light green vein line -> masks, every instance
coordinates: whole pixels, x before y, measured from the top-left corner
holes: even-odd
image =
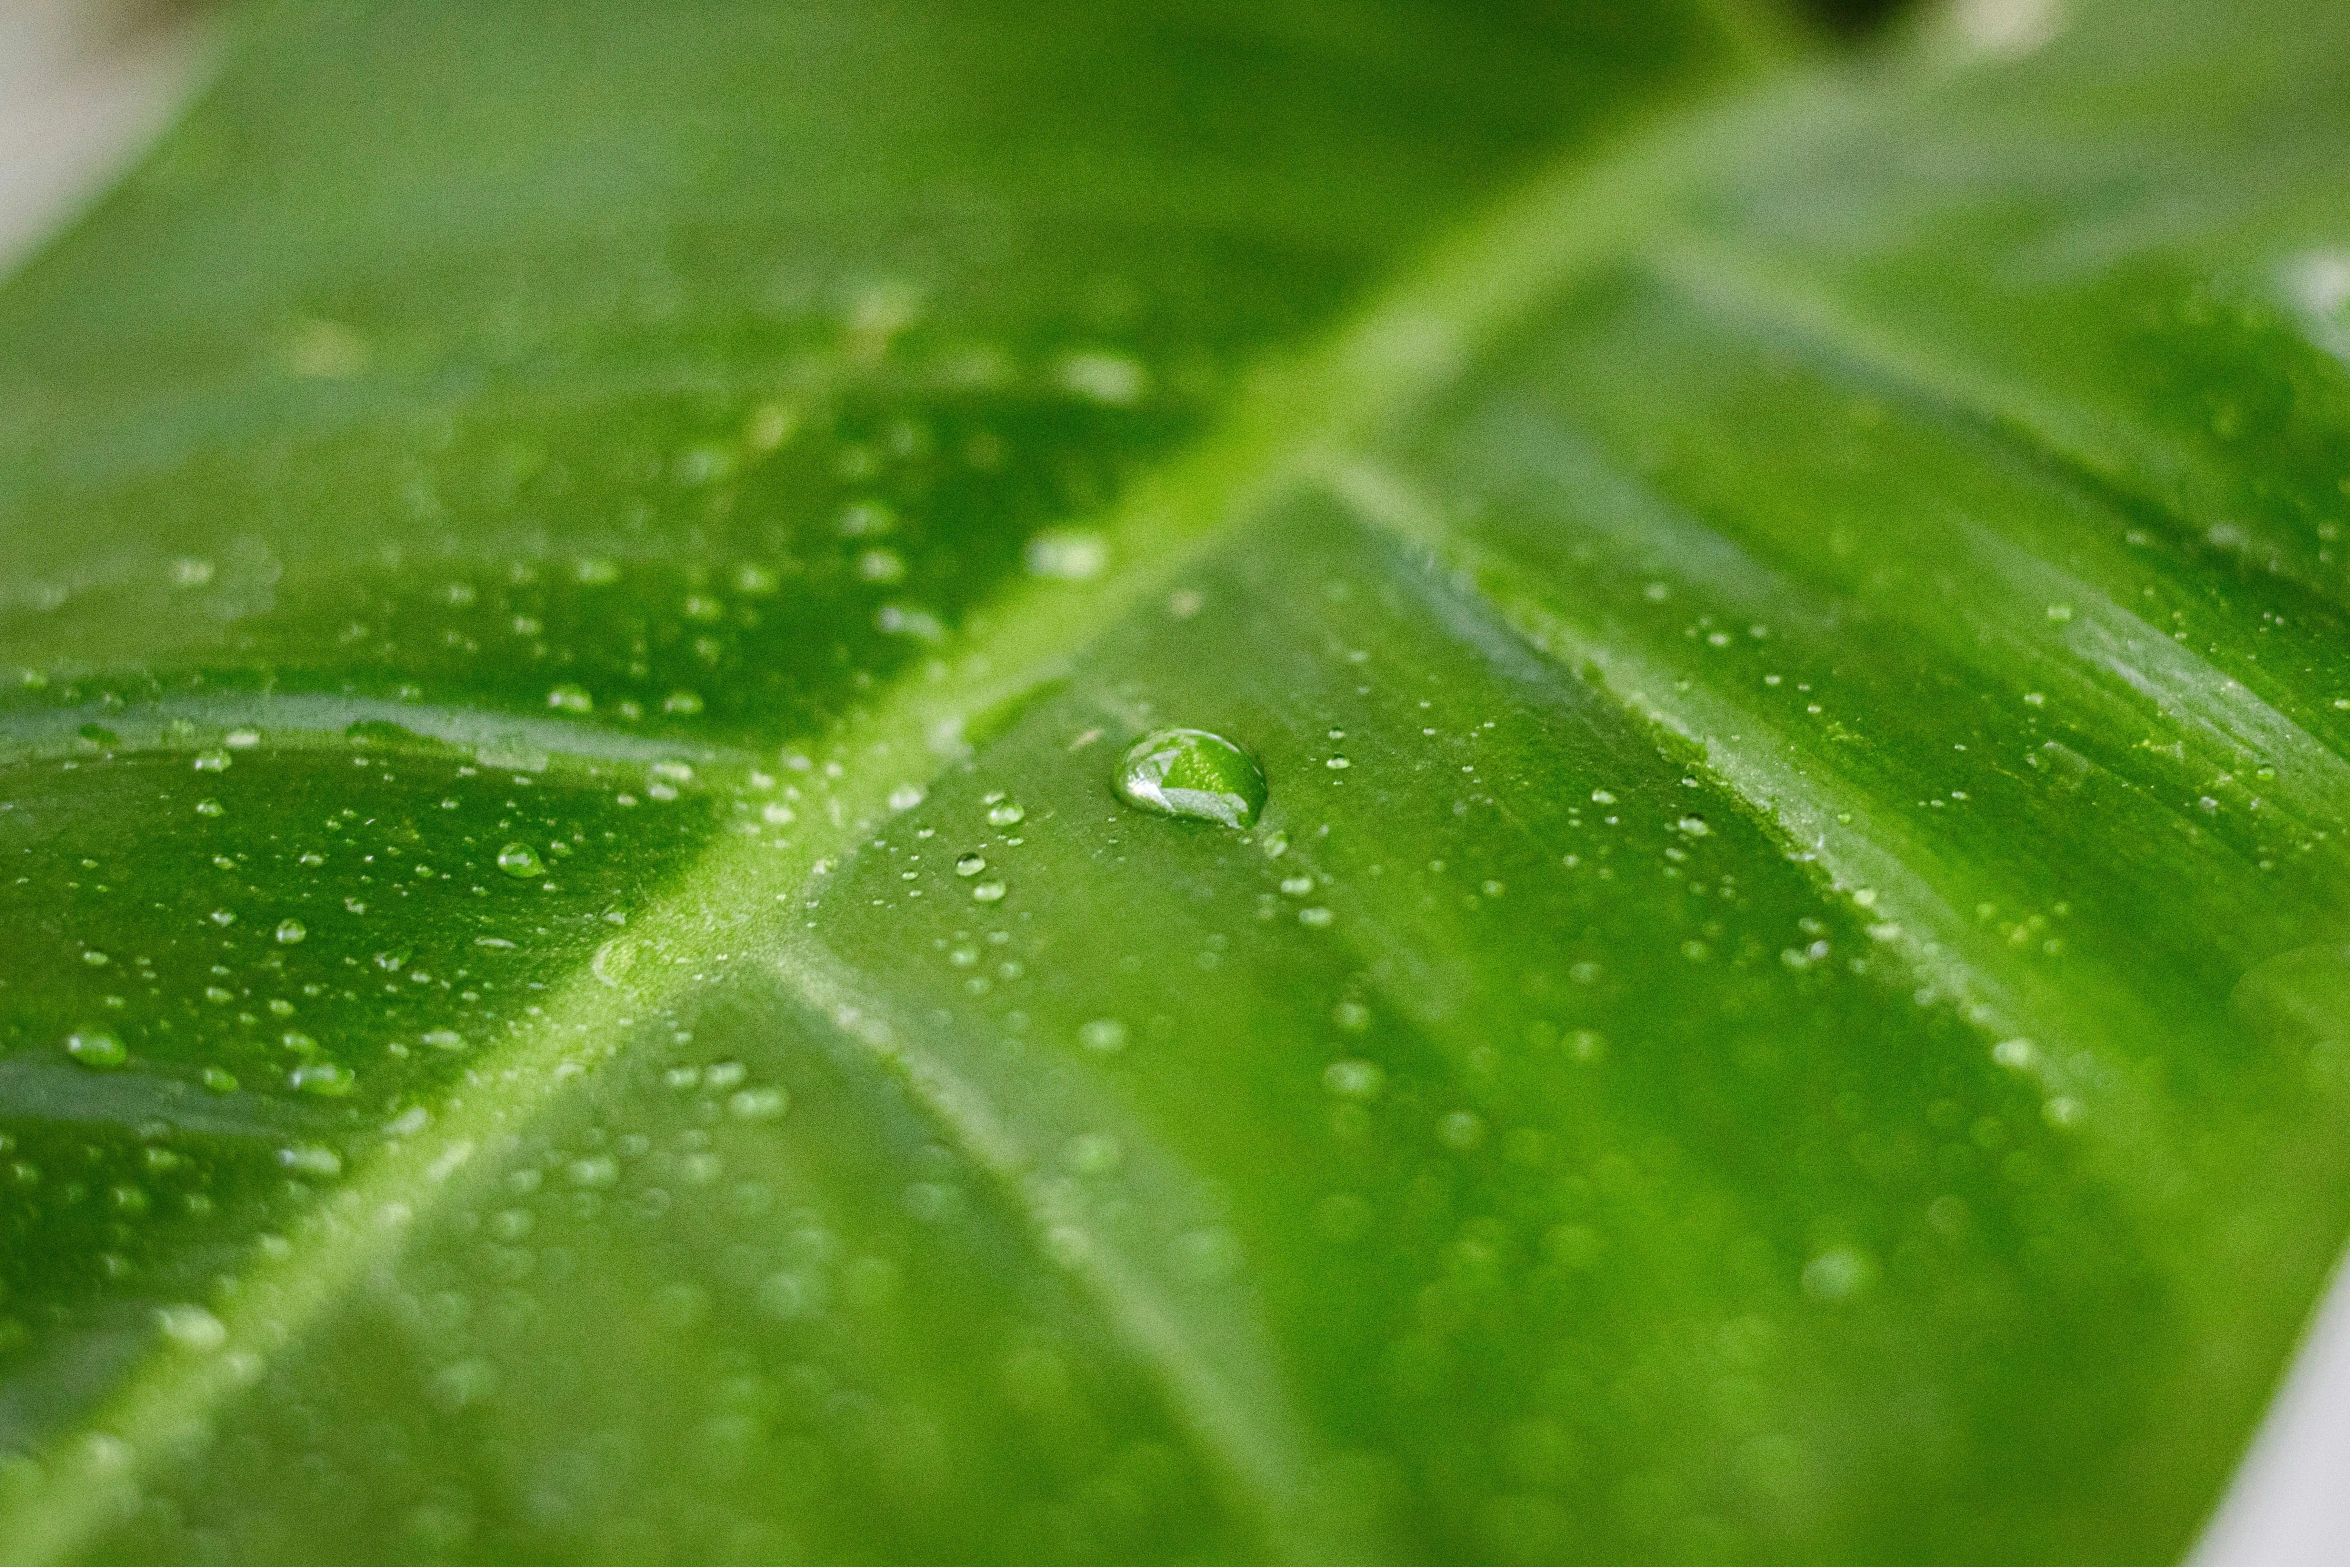
[[[1392,1553],[1316,1495],[1310,1442],[1291,1417],[1274,1349],[1237,1301],[1204,1308],[1196,1292],[1179,1302],[1150,1269],[1041,1172],[1041,1162],[1003,1108],[859,985],[853,973],[811,939],[793,943],[776,966],[793,995],[907,1091],[941,1135],[985,1177],[1026,1224],[1033,1244],[1093,1301],[1117,1338],[1155,1378],[1181,1424],[1199,1444],[1230,1503],[1266,1543],[1274,1559],[1304,1567],[1374,1567]],[[1172,1231],[1196,1207],[1178,1178],[1157,1182],[1149,1202],[1152,1231]]]
[[[1790,851],[1868,922],[1872,937],[1992,1041],[2030,1040],[2031,1050],[2005,1052],[2053,1098],[2070,1098],[2083,1109],[2082,1123],[2124,1166],[2115,1183],[2122,1192],[2164,1191],[2159,1173],[2180,1169],[2156,1105],[2121,1073],[2081,1070],[2099,1045],[2061,1024],[2067,1006],[2036,976],[2016,968],[1918,867],[1938,863],[1930,847],[1819,765],[1806,766],[1799,743],[1767,738],[1780,732],[1769,718],[1633,653],[1628,639],[1580,622],[1547,598],[1518,589],[1515,563],[1459,533],[1437,505],[1402,478],[1365,460],[1330,466],[1322,476],[1329,490],[1368,524],[1429,552],[1446,568],[1466,572],[1513,630],[1543,654],[1581,671],[1628,711],[1699,747],[1709,769]],[[2132,1010],[2126,995],[2107,997],[2117,1017]]]
[[[1844,368],[1938,414],[1952,424],[1987,437],[2083,488],[2090,504],[2107,511],[2117,490],[2067,431],[2078,431],[2083,417],[2022,388],[1992,381],[1898,338],[1815,291],[1783,280],[1724,246],[1677,239],[1653,259],[1657,272],[1688,298],[1728,321],[1796,343],[1822,362]],[[2100,609],[2064,628],[2043,631],[2082,664],[2101,671],[2242,761],[2257,758],[2291,763],[2268,794],[2311,822],[2338,823],[2350,794],[2350,761],[2227,671],[2139,619],[2108,590],[1977,524],[1962,528],[1960,543],[2007,582],[2019,603],[2093,600]],[[2176,529],[2208,543],[2208,534],[2187,517],[2152,503]],[[2232,548],[2246,569],[2265,569],[2268,559],[2248,540]],[[2041,658],[2042,637],[2018,637],[2017,642]],[[2321,599],[2332,595],[2323,585],[2289,577]],[[2107,430],[2113,439],[2127,439],[2128,431]]]
[[[150,1466],[203,1443],[221,1408],[258,1376],[275,1347],[301,1338],[402,1249],[425,1210],[466,1198],[469,1168],[494,1140],[523,1128],[619,1049],[627,1026],[661,999],[654,978],[720,972],[728,961],[779,964],[787,953],[780,908],[812,900],[836,866],[890,813],[893,793],[922,787],[959,753],[962,724],[1063,669],[1091,641],[1167,588],[1190,561],[1357,440],[1439,395],[1496,339],[1673,216],[1684,192],[1805,80],[1642,136],[1595,165],[1578,156],[1431,249],[1361,316],[1302,359],[1266,367],[1245,389],[1221,429],[1165,468],[1140,478],[1103,524],[1111,567],[1090,585],[1024,581],[971,620],[958,646],[837,727],[818,751],[841,768],[827,807],[787,846],[727,835],[639,914],[631,929],[544,1001],[544,1017],[482,1064],[482,1085],[448,1101],[425,1127],[383,1142],[303,1221],[282,1259],[261,1259],[220,1315],[226,1341],[209,1353],[162,1348],[95,1415],[88,1433],[51,1453],[22,1504],[0,1519],[0,1567],[49,1567],[73,1558],[108,1527]],[[1253,1459],[1224,1457],[1227,1472],[1249,1473]]]
[[[678,760],[705,766],[748,768],[758,759],[736,747],[626,733],[601,726],[537,716],[319,693],[283,694],[254,692],[167,699],[121,709],[92,704],[8,715],[0,739],[0,765],[100,755],[126,756],[224,746],[240,731],[248,731],[273,754],[289,751],[350,751],[349,727],[363,723],[392,726],[368,735],[368,749],[376,754],[431,756],[438,746],[463,751],[484,765],[524,771],[611,770],[611,765]],[[81,733],[86,726],[103,730],[113,738],[92,741]]]

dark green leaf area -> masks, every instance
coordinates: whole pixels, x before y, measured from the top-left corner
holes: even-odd
[[[1127,466],[1184,422],[1175,412],[1121,409],[1060,389],[1050,395],[933,397],[841,407],[791,395],[721,399],[710,418],[681,419],[670,405],[635,403],[556,418],[514,409],[435,460],[433,482],[389,503],[430,514],[432,523],[382,518],[378,544],[352,556],[295,540],[278,549],[248,538],[202,554],[132,558],[109,576],[29,590],[14,612],[0,611],[0,641],[23,665],[12,703],[38,711],[196,695],[229,686],[541,715],[571,727],[586,718],[619,734],[725,744],[813,730],[954,631],[971,605],[1024,574],[1081,579],[1105,569],[1097,536],[1059,523],[1098,510]],[[341,472],[376,459],[339,441],[312,457]],[[1130,361],[1096,355],[1091,374],[1141,375]],[[321,493],[318,505],[360,522],[367,513]],[[274,505],[308,481],[280,474]],[[583,490],[604,522],[575,516]],[[181,492],[192,476],[178,471],[162,487]],[[1096,390],[1143,396],[1126,382]]]
[[[283,1224],[414,1103],[431,1101],[535,1013],[549,982],[571,974],[616,933],[630,897],[709,838],[711,802],[643,770],[598,779],[575,767],[532,774],[339,738],[322,746],[232,732],[227,744],[197,751],[114,752],[84,740],[80,756],[15,763],[0,787],[0,929],[10,958],[0,982],[7,1005],[0,1064],[6,1195],[0,1199],[0,1350],[24,1385],[0,1414],[9,1441],[29,1444],[103,1383],[98,1370],[152,1340],[154,1307],[209,1298],[254,1234]]]
[[[904,600],[896,626],[937,629],[998,581],[1029,532],[1098,508],[1128,465],[1192,428],[1238,369],[1326,323],[1396,250],[1565,139],[1721,54],[1713,28],[1671,6],[1635,17],[1502,18],[1406,4],[1184,10],[1037,2],[998,12],[812,4],[650,16],[631,8],[327,5],[284,9],[99,225],[116,239],[72,238],[9,291],[0,325],[0,470],[14,530],[0,657],[35,673],[132,680],[194,668],[286,669],[301,681],[537,702],[567,661],[649,715],[682,692],[738,719],[794,720],[854,666],[870,680],[902,660],[903,643],[864,663],[879,599]],[[408,609],[450,583],[517,570],[554,574],[585,555],[720,579],[741,567],[818,586],[738,667],[695,651],[674,668],[641,624],[592,639],[523,603],[485,625],[426,613],[391,630],[369,587]]]

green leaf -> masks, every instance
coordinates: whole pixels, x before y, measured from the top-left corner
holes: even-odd
[[[1705,8],[937,4],[829,7],[290,6],[255,20],[223,82],[101,211],[0,293],[0,614],[4,983],[0,1561],[2163,1563],[2181,1555],[2241,1449],[2350,1224],[2350,913],[2342,894],[2350,741],[2350,219],[2340,187],[2350,20],[2299,0],[1960,7],[1854,64],[1787,60],[1775,30]]]

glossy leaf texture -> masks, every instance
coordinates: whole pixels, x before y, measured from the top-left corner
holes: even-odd
[[[2350,506],[2350,21],[2313,2],[1960,6],[1855,63],[1782,59],[1784,32],[1708,8],[943,4],[784,7],[290,6],[256,19],[219,88],[106,206],[0,295],[0,658],[5,915],[0,1562],[2161,1563],[2178,1559],[2227,1476],[2349,1227],[2349,611],[2337,534]],[[1174,729],[1229,741],[1202,772],[1244,827],[1137,811],[1118,790],[1135,742]]]

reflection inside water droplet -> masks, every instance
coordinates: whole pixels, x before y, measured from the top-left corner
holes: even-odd
[[[1261,769],[1249,755],[1227,739],[1203,730],[1176,727],[1145,736],[1125,753],[1115,782],[1122,800],[1141,809],[1178,818],[1214,822],[1228,827],[1246,828],[1255,822],[1267,799],[1268,787]]]

